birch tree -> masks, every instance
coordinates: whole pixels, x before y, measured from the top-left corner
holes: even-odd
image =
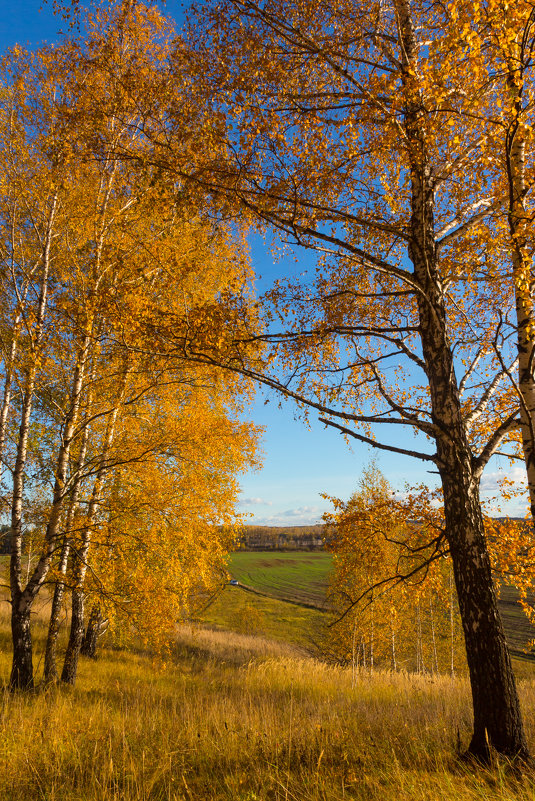
[[[324,424],[358,441],[419,459],[438,471],[443,492],[446,536],[453,566],[466,647],[474,709],[474,732],[468,751],[487,760],[490,746],[505,754],[528,756],[513,674],[497,605],[479,498],[479,482],[486,463],[518,425],[518,404],[505,385],[516,357],[511,347],[511,328],[504,329],[502,309],[512,306],[511,287],[485,278],[489,222],[495,203],[486,172],[470,169],[476,123],[459,113],[466,62],[443,43],[451,19],[449,9],[423,0],[368,4],[339,2],[271,3],[248,2],[204,3],[194,31],[200,90],[222,100],[218,113],[227,115],[228,151],[216,164],[200,160],[195,171],[162,155],[165,167],[236,201],[241,209],[288,241],[318,253],[318,272],[309,282],[281,281],[266,301],[272,333],[263,336],[272,346],[267,368],[255,370],[228,356],[228,367],[246,372],[317,412]],[[416,431],[418,448],[377,432]],[[221,354],[203,352],[198,358],[217,361]]]
[[[366,645],[370,639],[368,632],[374,624],[376,663],[395,669],[399,667],[418,672],[450,672],[452,648],[458,669],[464,664],[458,612],[450,608],[451,561],[448,556],[442,511],[432,493],[423,488],[398,499],[380,471],[372,463],[363,472],[357,490],[348,501],[329,497],[335,509],[325,516],[328,549],[333,553],[333,568],[329,592],[334,611],[327,636],[328,650],[346,662],[352,652],[355,633],[358,641]]]
[[[116,419],[123,406],[133,407],[158,385],[187,387],[190,394],[198,384],[219,396],[221,415],[230,425],[250,389],[240,381],[214,378],[214,371],[189,365],[183,357],[167,369],[168,356],[148,354],[139,323],[171,311],[175,327],[188,331],[193,319],[206,320],[220,293],[248,283],[249,271],[243,245],[230,227],[214,223],[173,181],[160,181],[150,159],[151,142],[141,132],[144,115],[163,113],[157,75],[168,56],[171,28],[157,12],[142,8],[125,17],[123,8],[88,21],[84,40],[34,54],[15,51],[6,62],[2,115],[3,159],[9,165],[11,182],[4,185],[2,231],[4,239],[3,270],[14,279],[2,296],[3,331],[20,318],[20,336],[6,339],[4,350],[4,416],[10,436],[4,456],[11,469],[11,597],[14,652],[10,686],[28,690],[34,683],[30,623],[31,607],[58,559],[60,583],[65,581],[67,556],[75,557],[73,635],[63,678],[73,682],[83,627],[84,582],[97,513],[109,475],[118,464],[109,454],[115,437]],[[35,539],[35,555],[24,577],[22,559],[25,533],[38,492],[45,500]],[[53,620],[46,668],[47,678],[55,678],[54,638],[58,620]],[[124,397],[125,372],[116,365],[134,364],[136,379]],[[254,431],[237,427],[244,437],[244,464],[249,459]],[[135,452],[141,460],[154,446],[147,432]],[[219,316],[209,334],[217,339],[227,322]],[[83,533],[73,552],[73,532],[84,517]],[[131,160],[118,160],[115,153],[129,151]],[[32,185],[21,185],[31,175]],[[236,494],[228,492],[229,506]]]

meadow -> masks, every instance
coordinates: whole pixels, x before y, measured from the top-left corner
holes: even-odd
[[[242,633],[255,634],[311,650],[317,650],[318,642],[324,632],[327,608],[326,593],[331,562],[331,556],[322,552],[256,552],[240,551],[232,554],[228,568],[230,576],[239,582],[238,586],[226,585],[199,617],[201,622],[223,629],[229,629]]]
[[[319,551],[305,552],[294,551],[266,552],[238,551],[232,555],[229,564],[230,575],[244,585],[250,586],[273,597],[294,602],[299,602],[323,609],[326,607],[326,592],[328,584],[328,577],[333,558],[328,553]]]
[[[83,659],[76,688],[53,687],[30,695],[2,693],[0,700],[0,800],[5,801],[223,801],[514,801],[534,801],[535,780],[502,760],[486,770],[459,760],[459,749],[468,744],[471,718],[469,687],[464,677],[362,671],[358,674],[311,657],[299,616],[325,613],[228,585],[216,600],[221,604],[219,626],[202,622],[180,625],[165,660],[157,659],[134,643],[127,649],[109,642],[96,661]],[[275,637],[262,636],[250,625],[249,631],[230,631],[236,611],[229,599],[243,598],[243,604],[262,603],[267,628],[270,607],[276,616],[285,608],[286,620],[270,621]],[[520,689],[531,749],[535,750],[535,677],[525,664]],[[5,682],[9,667],[7,607],[0,614],[1,641],[0,670]],[[45,608],[35,615],[36,665],[40,658],[45,629]],[[253,559],[244,568],[254,584]],[[234,621],[246,628],[247,613]],[[294,636],[284,640],[284,632],[292,629],[292,613]],[[245,577],[231,564],[232,575]],[[268,573],[265,563],[258,571]]]
[[[227,628],[243,633],[253,633],[306,648],[313,653],[320,647],[328,619],[329,604],[326,596],[332,557],[329,553],[294,551],[287,552],[239,551],[231,555],[228,567],[229,575],[240,582],[238,586],[225,585],[197,619],[216,628]],[[535,638],[535,628],[528,620],[517,602],[518,594],[512,586],[502,586],[500,590],[499,605],[510,649],[515,661],[518,674],[530,676],[535,667],[535,659],[531,652],[531,643]]]

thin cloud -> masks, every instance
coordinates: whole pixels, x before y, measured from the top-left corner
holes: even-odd
[[[241,499],[240,503],[250,505],[259,505],[272,506],[273,502],[264,499],[259,497],[246,497]]]
[[[303,506],[294,509],[290,509],[285,511],[281,514],[288,517],[299,517],[305,515],[320,515],[324,513],[324,509],[316,506]]]
[[[485,492],[496,492],[500,490],[502,483],[505,479],[509,482],[513,482],[513,484],[518,485],[519,489],[526,486],[526,477],[525,468],[519,466],[515,466],[507,470],[501,470],[485,473],[483,475],[480,485],[481,490]]]
[[[254,524],[258,525],[275,526],[283,526],[314,525],[322,523],[322,516],[325,510],[324,508],[316,506],[303,506],[276,513],[266,516],[254,515]]]

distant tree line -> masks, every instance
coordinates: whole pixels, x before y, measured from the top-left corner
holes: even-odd
[[[267,526],[245,526],[239,539],[239,547],[244,550],[282,550],[304,550],[309,551],[320,550],[324,549],[324,526],[319,524],[310,526],[277,527]]]

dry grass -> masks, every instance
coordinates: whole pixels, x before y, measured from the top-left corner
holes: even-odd
[[[469,691],[465,680],[384,674],[362,675],[353,683],[351,673],[303,656],[289,646],[248,636],[184,627],[178,633],[176,651],[165,666],[154,664],[147,655],[108,651],[96,662],[83,660],[76,690],[56,689],[30,696],[2,694],[0,714],[0,798],[4,801],[282,801],[341,801],[345,799],[412,801],[534,801],[535,783],[528,777],[520,777],[505,763],[489,771],[473,770],[456,760],[457,732],[466,745],[470,723]],[[530,733],[534,731],[535,683],[523,682],[522,695]],[[1,675],[7,676],[8,653],[0,654]]]

